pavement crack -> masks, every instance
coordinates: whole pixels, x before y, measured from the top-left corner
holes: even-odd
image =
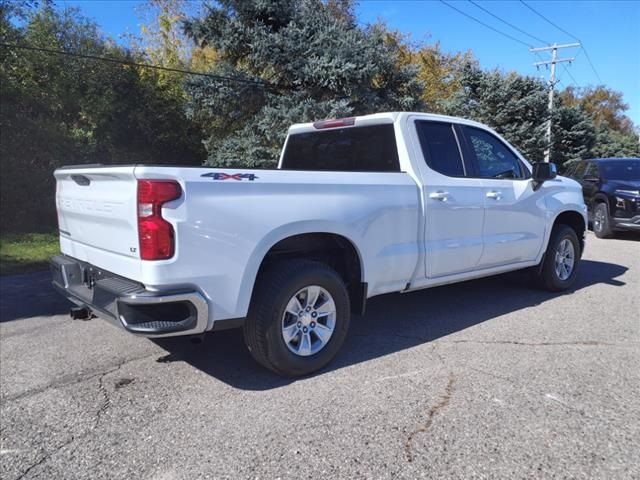
[[[414,458],[413,447],[413,439],[419,434],[427,432],[433,423],[435,415],[437,414],[449,405],[453,393],[453,389],[456,379],[453,373],[449,373],[448,382],[445,388],[445,390],[439,402],[431,407],[427,413],[425,423],[421,426],[410,433],[405,443],[405,455],[407,462],[412,462]]]
[[[541,346],[615,346],[620,344],[603,342],[597,341],[576,341],[554,342],[528,342],[504,340],[490,340],[486,341],[466,340],[442,340],[438,343],[451,343],[456,344],[460,343],[481,344],[481,345],[488,344],[501,344],[536,347]]]
[[[104,378],[108,375],[113,373],[119,370],[126,364],[134,360],[124,359],[111,369],[100,374],[98,381],[98,388],[103,398],[103,401],[100,406],[96,413],[95,423],[93,429],[97,428],[100,422],[102,415],[105,414],[111,405],[111,398],[109,393],[104,384]],[[115,388],[118,388],[117,384]],[[141,358],[146,358],[146,356]]]
[[[35,462],[30,465],[18,476],[16,480],[20,480],[26,476],[31,470],[43,464],[59,451],[61,450],[77,439],[73,435],[70,439],[64,442],[58,446],[52,451],[46,454],[39,459]],[[80,438],[84,437],[86,435],[82,435]]]
[[[100,422],[102,415],[106,413],[111,404],[111,401],[109,393],[104,385],[104,380],[105,376],[114,372],[121,368],[122,364],[113,369],[108,371],[101,374],[98,380],[98,389],[102,396],[103,400],[95,415],[95,421],[93,429],[97,428]]]
[[[624,346],[624,344],[599,341],[593,340],[561,341],[557,342],[528,342],[513,340],[467,340],[463,339],[459,340],[441,340],[434,338],[430,338],[417,335],[409,335],[393,333],[388,336],[403,339],[424,342],[431,342],[443,344],[462,344],[466,343],[470,344],[487,345],[510,345],[536,347],[553,346]],[[374,336],[371,334],[358,332],[353,336],[364,337]]]
[[[132,359],[123,359],[118,364],[106,371],[85,378],[81,381],[86,381],[94,378],[98,375],[98,389],[103,399],[96,412],[93,426],[78,436],[72,436],[67,440],[56,447],[50,452],[44,455],[21,473],[17,480],[24,478],[31,470],[45,463],[56,454],[63,449],[78,440],[83,439],[89,435],[98,428],[101,418],[106,412],[111,405],[111,399],[109,393],[104,384],[104,377],[119,370],[126,364],[132,361],[148,356]]]
[[[102,369],[98,371],[88,372],[83,375],[64,375],[52,382],[45,385],[7,396],[2,398],[2,402],[9,402],[18,400],[39,394],[50,389],[54,389],[63,388],[68,386],[86,382],[98,377],[103,377],[103,376],[119,369],[124,365],[128,363],[140,360],[157,355],[157,351],[153,353],[119,360],[116,364],[108,367],[106,371]]]

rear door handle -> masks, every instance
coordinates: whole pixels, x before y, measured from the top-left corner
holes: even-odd
[[[449,192],[440,190],[429,194],[429,198],[442,201],[446,201],[449,197]]]
[[[486,193],[486,197],[489,198],[496,200],[500,200],[502,197],[502,192],[498,191],[490,191]]]

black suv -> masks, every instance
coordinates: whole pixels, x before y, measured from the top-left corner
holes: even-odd
[[[597,237],[604,238],[612,236],[615,231],[624,230],[640,231],[640,158],[604,158],[571,162],[565,175],[574,179],[582,185],[584,200],[588,208],[589,218],[592,223],[594,232]]]

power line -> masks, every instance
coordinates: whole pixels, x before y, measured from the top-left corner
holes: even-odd
[[[580,54],[583,50],[581,47],[580,51],[579,49],[575,56],[575,60],[576,59],[580,56]]]
[[[550,44],[550,43],[535,36],[523,30],[509,22],[496,15],[479,4],[472,0],[467,0],[475,6],[496,19],[512,28],[529,37],[539,42],[543,43]]]
[[[275,88],[275,85],[261,81],[223,76],[201,72],[197,72],[175,68],[167,67],[124,60],[88,54],[84,54],[31,46],[5,43],[3,42],[0,47],[55,54],[106,62],[138,67],[186,74],[206,77],[225,82],[232,82],[248,84],[259,86],[265,88]]]
[[[534,13],[546,21],[557,29],[576,40],[576,41],[580,42],[580,39],[579,39],[570,33],[563,29],[539,12],[529,5],[523,0],[519,1]]]
[[[587,58],[588,62],[599,81],[601,84],[602,82],[602,81],[599,74],[598,73],[586,49],[583,44],[582,49],[584,50],[586,58]]]
[[[562,62],[572,61],[575,59],[568,59],[558,60],[554,52],[554,58],[552,62],[544,62],[537,51],[547,50],[547,48],[535,49],[524,42],[508,34],[489,25],[446,2],[443,0],[439,1],[468,18],[508,38],[526,46],[530,47],[530,51],[536,55],[540,61],[535,64],[536,66],[552,64],[552,73],[550,81],[550,95],[553,96],[553,87],[555,83],[561,81],[555,79],[555,64],[560,62],[577,87],[577,83],[573,76]],[[509,22],[494,14],[472,0],[467,0],[472,4],[503,23],[527,36],[543,43],[549,43],[523,30]],[[566,47],[554,45],[555,48],[561,48]],[[549,108],[550,112],[552,108],[552,99]],[[550,130],[546,135],[550,139]]]
[[[569,69],[566,65],[566,64],[563,63],[561,64],[564,69],[564,70],[569,76],[572,80],[573,84],[578,88],[580,88],[580,86],[574,77],[571,73]],[[575,62],[580,55],[580,53],[584,50],[580,49],[575,56],[572,63],[571,61],[570,64]]]
[[[534,13],[554,27],[580,43],[589,64],[594,73],[598,79],[598,81],[602,83],[601,78],[594,65],[582,41],[577,37],[559,26],[553,22],[541,13],[536,10],[525,2],[524,0],[520,0],[521,3]]]
[[[503,36],[521,44],[527,47],[531,47],[532,46],[520,40],[519,39],[508,34],[489,25],[473,16],[459,9],[443,0],[438,0],[443,4],[456,11],[462,15],[478,23]]]
[[[576,87],[579,87],[578,83],[574,77],[564,63],[562,65],[564,69],[564,71],[568,74],[571,79],[573,83]]]

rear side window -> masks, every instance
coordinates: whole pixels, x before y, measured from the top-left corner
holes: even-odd
[[[585,162],[579,162],[574,171],[573,172],[573,176],[577,178],[583,178],[586,172],[587,168],[587,163]]]
[[[573,176],[577,167],[579,162],[571,161],[567,162],[563,165],[563,166],[565,170],[563,175],[570,177]]]
[[[598,168],[596,164],[592,162],[589,162],[586,171],[584,172],[583,177],[597,177],[599,176],[598,172]]]
[[[282,161],[282,169],[295,170],[348,171],[385,172],[400,172],[398,155],[393,125],[389,124],[335,129],[319,131],[289,135]]]
[[[423,154],[427,165],[432,169],[447,176],[458,177],[464,176],[464,169],[461,155],[452,125],[448,123],[425,121],[417,121],[416,126]]]
[[[599,167],[602,173],[602,176],[608,180],[639,181],[640,179],[640,160],[626,159],[624,160],[609,160],[600,163]]]

